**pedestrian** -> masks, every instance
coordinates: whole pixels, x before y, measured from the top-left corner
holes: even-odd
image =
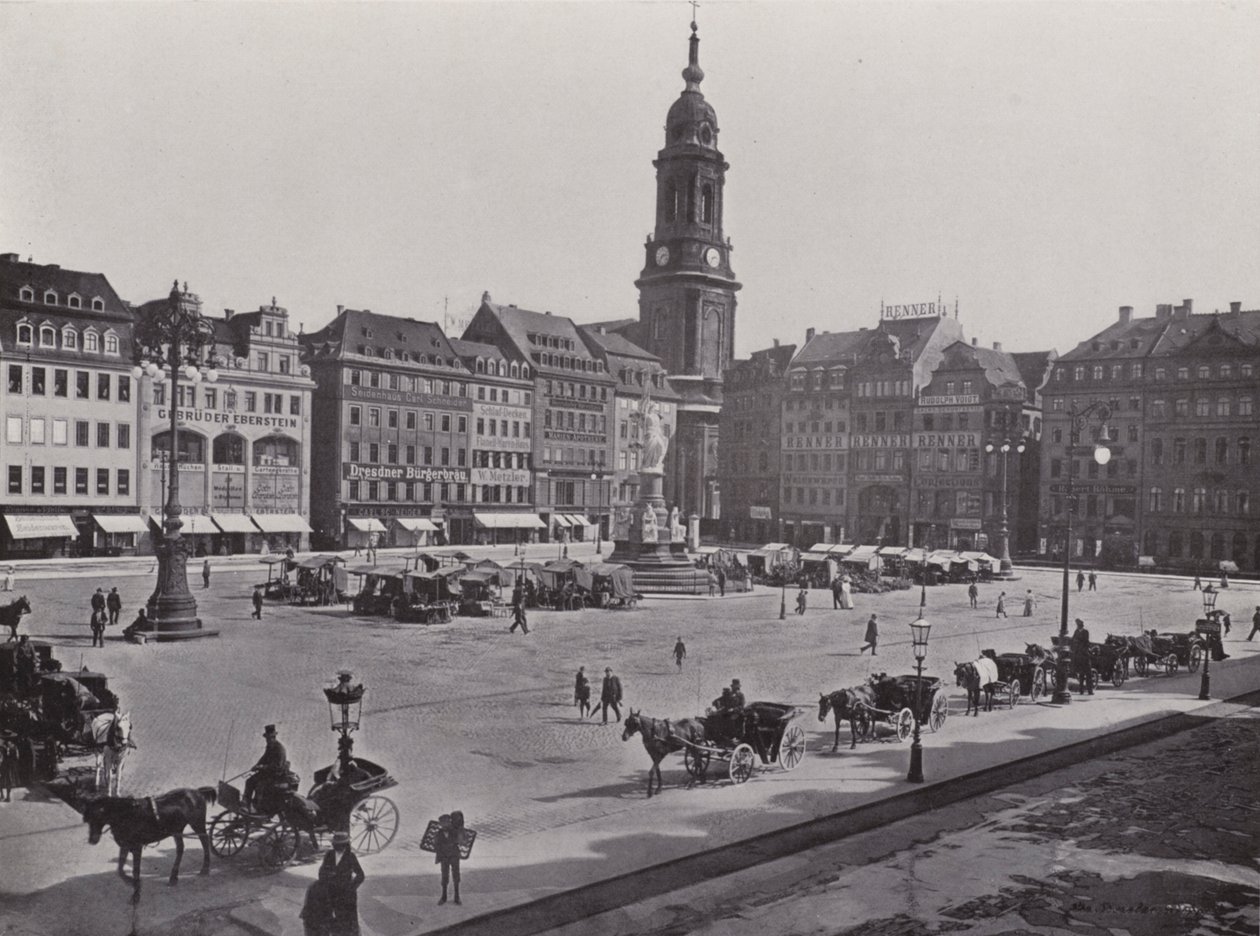
[[[717,570],[717,580],[720,596],[724,597],[725,593],[726,575],[723,569],[719,566]]]
[[[142,606],[139,610],[136,618],[129,626],[124,629],[123,634],[124,639],[133,639],[137,633],[148,631],[149,627],[149,623],[147,617],[146,608]]]
[[[90,599],[90,606],[93,614],[106,611],[106,599],[102,589],[98,587]]]
[[[996,607],[995,618],[998,617],[1006,618],[1008,617],[1005,605],[1005,593],[1003,590],[998,597]]]
[[[807,597],[807,592],[806,587],[802,585],[798,593],[796,601],[796,612],[798,616],[802,616],[806,613]]]
[[[853,610],[854,608],[852,597],[851,584],[851,578],[846,574],[841,577],[841,593],[840,606],[842,610]]]
[[[1260,632],[1260,605],[1257,605],[1252,620],[1253,626],[1248,638],[1249,642],[1253,639],[1257,632]]]
[[[1078,694],[1094,695],[1093,670],[1090,655],[1090,635],[1082,619],[1078,618],[1075,621],[1076,629],[1071,638],[1070,645],[1073,667],[1078,680]]]
[[[978,587],[975,581],[972,581],[969,585],[968,590],[968,594],[971,608],[975,610],[978,606]]]
[[[441,878],[442,894],[437,904],[442,905],[447,902],[448,883],[454,883],[454,903],[458,905],[462,903],[460,896],[460,874],[462,826],[462,813],[457,812],[450,814],[444,814],[439,817],[439,829],[435,839],[435,862],[441,866]],[[456,815],[460,820],[457,828],[455,820]]]
[[[833,610],[841,608],[841,603],[842,585],[839,575],[831,581],[831,589],[833,596]]]
[[[112,626],[117,624],[122,608],[122,602],[116,586],[114,586],[106,597],[106,604],[108,612],[108,624]]]
[[[1076,578],[1076,582],[1078,589],[1078,593],[1082,591],[1084,586],[1085,581],[1085,577],[1083,571],[1078,570]]]
[[[873,656],[877,655],[876,650],[878,639],[878,631],[877,614],[873,612],[866,626],[865,638],[866,643],[860,648],[860,655],[869,647]]]
[[[1035,603],[1034,596],[1031,589],[1027,589],[1024,601],[1023,616],[1028,617],[1032,616]]]
[[[261,621],[261,616],[264,600],[261,586],[255,586],[252,596],[253,612],[252,617]]]
[[[610,667],[606,667],[601,690],[601,707],[603,718],[603,724],[607,724],[608,708],[612,708],[615,714],[617,723],[621,721],[619,706],[622,700],[622,687],[619,677],[613,675]]]
[[[1088,585],[1090,591],[1097,591],[1097,576],[1095,571],[1091,570],[1088,576]]]
[[[1193,590],[1199,591],[1202,587],[1200,575],[1197,572],[1194,577],[1193,586]]]
[[[30,692],[34,687],[36,675],[38,668],[38,660],[34,646],[30,644],[28,635],[24,634],[19,637],[17,646],[14,651],[14,668],[16,680],[19,689],[24,692]]]
[[[108,617],[106,611],[103,609],[99,611],[93,611],[90,620],[90,626],[92,637],[91,647],[104,647],[103,637]]]
[[[350,839],[348,831],[338,831],[333,834],[332,849],[325,854],[318,873],[318,880],[308,887],[300,915],[306,936],[359,936],[360,930],[357,907],[357,890],[366,878],[359,861],[350,848]]]
[[[513,622],[509,629],[509,633],[514,632],[519,626],[523,635],[527,635],[531,632],[528,627],[525,608],[523,602],[518,602],[513,604]]]
[[[3,796],[3,802],[11,802],[11,795],[12,787],[17,784],[19,754],[17,746],[13,742],[9,734],[0,735],[0,792]]]
[[[1224,572],[1222,572],[1219,588],[1222,589],[1227,589],[1229,586],[1228,575]]]
[[[3,579],[3,583],[2,587],[4,591],[13,591],[15,587],[15,566],[9,565]]]
[[[1222,619],[1224,635],[1228,637],[1232,627],[1231,615],[1226,611],[1222,613]]]
[[[708,595],[712,597],[716,596],[717,590],[717,579],[715,574],[711,571],[707,573],[708,587]]]
[[[585,718],[591,713],[590,698],[590,683],[584,672],[584,666],[580,666],[575,678],[574,695],[575,704],[579,707],[579,718]]]
[[[268,556],[270,553],[270,545],[264,536],[261,542],[259,552],[260,556]]]
[[[677,668],[681,672],[683,661],[687,654],[686,647],[680,635],[677,639],[673,652]]]
[[[211,571],[209,558],[208,557],[204,560],[202,570],[203,588],[208,588],[210,584],[210,579]]]

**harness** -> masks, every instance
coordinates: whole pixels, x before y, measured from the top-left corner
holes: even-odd
[[[160,818],[154,797],[145,797],[145,801],[149,804],[155,823],[160,823]]]

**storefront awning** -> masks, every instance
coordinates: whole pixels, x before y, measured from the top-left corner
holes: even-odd
[[[572,526],[581,526],[583,527],[595,525],[584,515],[566,515]]]
[[[77,537],[79,533],[69,515],[37,514],[30,515],[16,514],[5,514],[4,519],[12,538],[19,539]]]
[[[313,530],[306,521],[298,514],[254,514],[250,517],[264,533],[309,533]]]
[[[426,518],[414,517],[397,517],[393,518],[394,522],[404,529],[412,533],[419,532],[428,532],[437,531],[438,527],[430,520]]]
[[[386,528],[380,521],[375,518],[361,518],[347,517],[347,523],[356,530],[367,533],[376,532],[386,532]]]
[[[92,517],[102,531],[109,534],[123,534],[144,533],[148,531],[148,526],[143,517],[136,515],[120,515],[98,514]]]
[[[220,532],[218,527],[214,524],[208,515],[181,513],[183,524],[180,530],[182,535],[216,534]],[[162,516],[157,514],[150,514],[150,520],[160,529],[164,529]]]
[[[551,514],[551,520],[552,524],[566,529],[572,525],[567,515],[556,513]]]
[[[478,526],[488,529],[530,529],[545,528],[546,526],[536,514],[522,513],[497,513],[474,511],[474,520]]]
[[[225,533],[242,533],[251,534],[259,532],[248,516],[241,514],[212,514],[210,519]]]

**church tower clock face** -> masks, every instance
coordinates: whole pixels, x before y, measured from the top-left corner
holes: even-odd
[[[721,259],[719,251],[713,247],[709,247],[704,252],[704,262],[711,268],[718,268]]]
[[[670,256],[670,249],[666,246],[663,245],[658,247],[655,253],[655,261],[657,266],[664,266],[669,262]]]

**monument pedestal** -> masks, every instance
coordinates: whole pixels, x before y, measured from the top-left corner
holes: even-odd
[[[702,595],[709,594],[709,572],[695,568],[686,551],[685,532],[680,525],[671,526],[663,495],[663,476],[658,472],[640,472],[640,497],[632,508],[628,524],[619,521],[614,532],[614,548],[607,562],[625,564],[635,572],[635,587],[639,592]]]

